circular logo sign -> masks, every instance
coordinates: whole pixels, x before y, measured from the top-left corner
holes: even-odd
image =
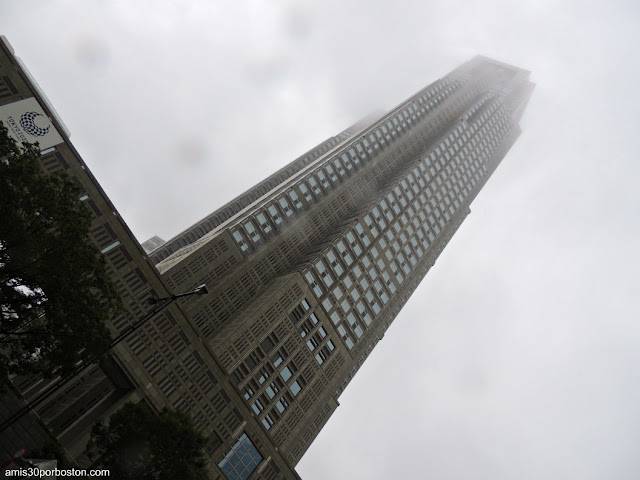
[[[27,112],[21,116],[20,120],[20,124],[24,130],[24,131],[33,136],[43,136],[47,134],[50,128],[50,124],[44,128],[41,126],[37,125],[35,120],[37,117],[41,117],[45,118],[42,114],[35,112]]]

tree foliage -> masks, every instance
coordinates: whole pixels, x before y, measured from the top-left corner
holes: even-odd
[[[79,198],[82,192],[66,175],[46,175],[41,171],[39,146],[24,143],[19,147],[0,121],[0,373],[32,373],[47,376],[69,372],[79,360],[92,361],[110,345],[110,332],[105,322],[122,311],[122,304],[118,291],[106,272],[104,260],[98,250],[88,239],[92,212]]]
[[[111,469],[111,478],[118,480],[192,480],[207,478],[205,457],[202,450],[206,442],[206,438],[196,430],[190,417],[184,412],[165,408],[159,415],[155,415],[144,403],[127,403],[110,418],[108,425],[98,423],[94,425],[88,447],[89,455],[93,458],[98,458],[98,467]]]

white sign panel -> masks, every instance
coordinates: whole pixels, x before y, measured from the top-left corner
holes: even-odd
[[[38,142],[41,150],[43,150],[63,142],[62,138],[49,119],[35,98],[31,97],[23,100],[0,106],[0,120],[9,131],[9,134],[17,141],[19,146],[23,142],[35,143]]]

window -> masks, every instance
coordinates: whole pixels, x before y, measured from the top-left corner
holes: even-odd
[[[101,250],[101,253],[106,253],[111,250],[120,245],[120,242],[118,241],[115,242],[105,248]]]
[[[254,392],[254,390],[250,387],[252,386],[249,386],[245,389],[244,398],[247,400],[253,396]]]
[[[361,317],[365,322],[368,327],[372,322],[371,318],[364,305],[362,302],[358,302],[357,309]]]
[[[341,158],[343,164],[347,170],[352,170],[353,167],[349,158],[346,153],[343,153],[340,158]]]
[[[282,197],[278,199],[278,204],[279,202],[280,206],[287,217],[291,216],[293,213],[292,209],[290,208],[289,203],[285,197]]]
[[[363,251],[358,242],[355,236],[352,232],[348,232],[350,233],[347,233],[346,237],[353,251],[356,255],[358,258],[362,253]]]
[[[326,359],[327,357],[325,353],[321,351],[315,356],[315,358],[319,365],[322,365]]]
[[[264,213],[260,213],[256,215],[256,218],[260,226],[260,227],[265,234],[269,234],[272,230],[272,227],[270,226]]]
[[[305,277],[309,285],[313,290],[316,295],[316,296],[320,297],[322,295],[323,291],[322,289],[316,280],[313,276],[311,272],[306,272]]]
[[[345,277],[343,280],[344,285],[347,290],[349,290],[353,284],[353,283],[350,277],[349,276],[345,276]]]
[[[260,400],[258,398],[252,405],[252,407],[255,413],[258,415],[263,411],[264,407],[264,406]]]
[[[286,365],[280,372],[284,381],[286,382],[287,381],[291,378],[292,374],[292,372],[288,365],[287,367]]]
[[[301,182],[298,186],[299,189],[302,194],[307,202],[310,203],[314,200],[313,199],[311,195],[309,190],[305,184]]]
[[[271,400],[272,400],[278,391],[277,387],[274,382],[265,389],[265,391]]]
[[[243,225],[245,231],[250,239],[254,244],[258,244],[260,241],[260,237],[252,221],[248,219]]]
[[[285,395],[283,395],[283,397],[277,402],[276,403],[276,407],[280,413],[282,413],[288,408],[289,404],[289,402]]]
[[[334,272],[336,273],[338,277],[341,276],[344,271],[342,267],[339,263],[335,255],[332,251],[328,251],[326,255],[326,257],[329,262],[333,268]]]
[[[298,210],[302,210],[303,206],[298,197],[295,191],[289,189],[288,194],[288,195],[295,208]]]
[[[337,183],[338,178],[337,177],[331,165],[326,165],[324,169],[333,184]]]
[[[340,305],[341,309],[346,313],[350,308],[350,306],[347,300],[346,299],[342,301]]]
[[[284,348],[280,348],[276,354],[273,360],[273,364],[276,368],[283,363],[284,359],[288,357],[286,350]]]
[[[271,414],[267,414],[262,421],[263,424],[266,429],[269,430],[274,423],[275,423],[273,419],[270,415]]]
[[[341,239],[336,245],[340,254],[342,257],[347,266],[350,266],[353,262],[353,260],[351,256],[348,252],[346,247],[343,241]]]
[[[302,388],[299,382],[297,380],[293,382],[290,387],[291,392],[295,397],[300,392]]]
[[[320,183],[325,190],[329,190],[330,186],[330,185],[326,177],[322,171],[318,171],[316,174],[317,178],[319,179]]]
[[[259,384],[262,385],[269,378],[271,373],[272,373],[271,367],[267,365],[258,373],[257,378]]]
[[[308,182],[311,188],[316,196],[320,196],[322,194],[322,190],[320,188],[314,177],[308,177]]]
[[[234,239],[240,248],[242,252],[248,251],[248,247],[245,242],[240,231],[238,230],[237,230],[232,233]]]
[[[302,325],[300,329],[300,334],[302,338],[306,337],[311,331],[313,328],[309,321],[305,321]]]
[[[245,432],[242,435],[223,459],[218,466],[229,480],[246,480],[261,462],[263,458]]]
[[[283,221],[275,205],[270,205],[267,209],[267,211],[275,225],[277,226],[281,225]]]
[[[333,284],[333,280],[329,274],[324,263],[320,260],[315,264],[316,270],[327,287],[329,287]]]

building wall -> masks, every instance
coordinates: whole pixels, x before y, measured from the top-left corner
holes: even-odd
[[[278,171],[190,227],[155,249],[149,255],[154,263],[158,263],[180,249],[195,242],[224,222],[280,185],[293,175],[324,154],[343,142],[372,121],[373,117],[369,116],[335,136],[331,137],[296,159]]]
[[[167,406],[185,410],[193,417],[196,427],[210,438],[206,450],[211,460],[210,471],[212,478],[224,478],[218,464],[244,432],[249,436],[263,458],[252,478],[298,478],[296,473],[274,447],[268,435],[252,420],[249,408],[232,385],[207,344],[202,342],[180,305],[174,304],[142,327],[115,348],[112,361],[108,365],[91,367],[36,408],[36,413],[49,427],[74,460],[81,465],[88,465],[85,449],[91,426],[97,420],[105,419],[127,401],[144,401],[158,411]],[[6,42],[0,43],[0,106],[31,97],[36,99],[65,141],[41,156],[43,170],[51,174],[65,172],[82,190],[81,199],[89,205],[94,215],[90,233],[91,239],[104,253],[109,274],[118,286],[128,312],[110,323],[114,337],[150,310],[147,301],[150,296],[165,296],[176,291],[167,289],[158,272],[69,140],[61,123]],[[12,380],[28,402],[48,385],[50,381],[17,377]],[[9,441],[3,443],[9,457],[25,444],[25,431],[12,429]]]
[[[210,231],[207,235],[157,264],[168,285],[175,289],[190,288],[204,281],[213,286],[211,294],[185,307],[203,339],[209,344],[254,415],[292,465],[297,463],[338,404],[339,396],[470,211],[468,207],[519,134],[518,119],[532,89],[527,72],[479,57],[425,88],[328,153],[290,177],[272,191]]]
[[[110,274],[119,287],[129,311],[110,324],[115,336],[147,312],[147,298],[186,291],[206,282],[210,294],[180,300],[117,346],[110,364],[89,369],[36,410],[79,464],[88,462],[83,453],[91,423],[108,416],[127,400],[144,401],[157,410],[167,406],[186,410],[210,440],[206,448],[211,460],[211,477],[225,478],[218,465],[229,465],[234,449],[246,434],[262,458],[251,478],[298,478],[293,468],[336,408],[341,394],[467,215],[470,204],[519,134],[518,121],[532,88],[526,71],[478,57],[428,86],[386,114],[368,119],[325,142],[147,256],[69,141],[57,117],[6,45],[2,45],[0,64],[0,105],[35,96],[65,141],[42,156],[43,169],[49,173],[66,172],[83,190],[82,197],[94,212],[91,239],[105,254]],[[46,382],[19,378],[13,380],[26,398],[33,398]]]

